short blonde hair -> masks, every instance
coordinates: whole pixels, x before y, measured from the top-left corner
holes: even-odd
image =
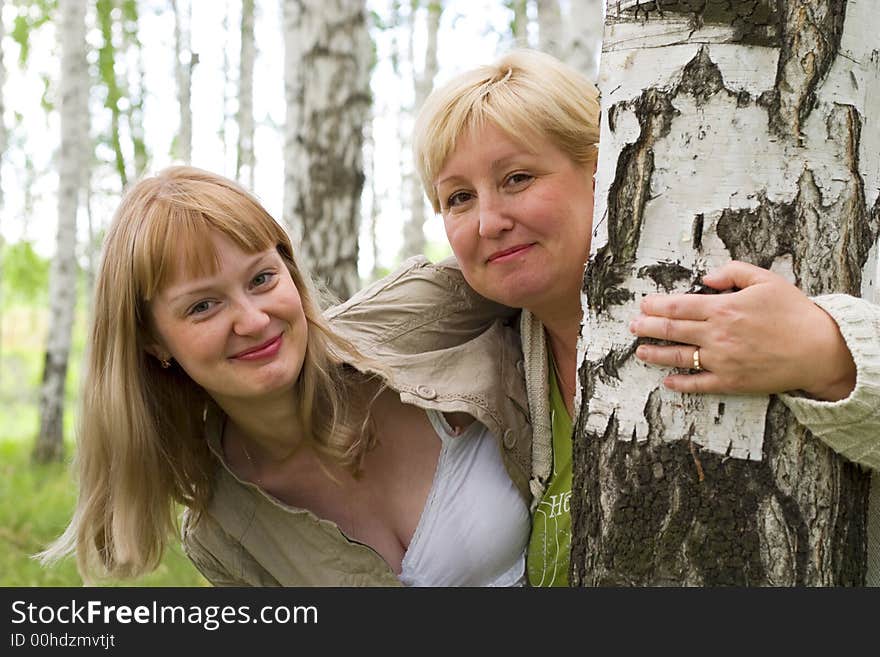
[[[413,144],[415,164],[426,193],[437,213],[441,210],[434,183],[440,171],[462,135],[487,123],[493,124],[531,149],[537,140],[547,139],[579,165],[586,166],[595,161],[599,136],[599,94],[597,89],[586,77],[554,57],[537,51],[523,49],[510,52],[493,63],[462,73],[431,93],[421,109],[415,122]]]
[[[78,504],[66,532],[39,556],[47,563],[75,551],[80,571],[87,580],[92,576],[133,577],[152,570],[160,561],[168,534],[176,528],[174,502],[200,512],[206,508],[212,494],[216,461],[207,446],[203,418],[210,397],[176,364],[164,369],[146,347],[155,341],[149,302],[176,274],[178,265],[193,273],[214,273],[218,264],[209,233],[220,232],[249,254],[276,248],[286,265],[299,292],[308,326],[307,353],[291,399],[302,422],[305,440],[335,461],[356,471],[374,441],[364,383],[368,377],[342,364],[342,359],[357,362],[357,350],[329,330],[309,278],[297,265],[288,235],[251,194],[230,179],[197,168],[176,166],[141,180],[125,194],[106,236],[96,285],[77,436]]]

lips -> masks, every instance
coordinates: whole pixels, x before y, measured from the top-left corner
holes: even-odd
[[[232,359],[253,360],[274,356],[280,348],[282,335],[281,333],[273,338],[261,344],[246,350],[242,351],[231,356]]]
[[[501,250],[491,254],[487,260],[487,262],[493,262],[502,260],[525,251],[533,246],[533,243],[527,243],[514,246],[507,249]]]

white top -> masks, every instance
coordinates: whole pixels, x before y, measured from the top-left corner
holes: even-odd
[[[525,555],[530,529],[530,519],[527,506],[504,468],[497,440],[485,426],[475,421],[459,435],[455,435],[441,412],[426,410],[427,416],[443,443],[432,485],[418,524],[403,560],[399,579],[405,586],[519,586],[525,582]]]

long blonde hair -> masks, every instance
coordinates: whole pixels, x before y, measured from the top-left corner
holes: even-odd
[[[546,138],[578,165],[587,166],[595,163],[599,138],[599,94],[597,88],[581,73],[548,54],[526,49],[519,49],[506,54],[493,63],[472,69],[458,75],[431,93],[420,110],[413,129],[414,160],[426,193],[436,212],[440,212],[440,205],[434,182],[460,137],[472,130],[490,122],[527,146],[533,147],[535,141]]]
[[[83,578],[95,576],[134,577],[154,569],[162,557],[167,535],[177,527],[174,502],[200,512],[210,501],[216,462],[206,443],[203,422],[208,396],[177,364],[165,369],[145,348],[154,341],[148,302],[176,275],[174,269],[182,254],[186,270],[209,272],[218,265],[208,231],[222,233],[248,254],[276,248],[287,266],[300,295],[309,331],[304,363],[296,384],[294,402],[303,424],[304,439],[323,454],[356,472],[374,440],[364,383],[366,376],[341,363],[362,358],[353,346],[331,332],[323,317],[312,282],[297,266],[287,234],[252,195],[231,180],[200,169],[177,166],[141,180],[126,193],[107,233],[96,285],[77,436],[78,504],[68,528],[38,557],[48,563],[74,551]]]

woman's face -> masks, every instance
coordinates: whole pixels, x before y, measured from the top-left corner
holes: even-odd
[[[538,142],[534,153],[494,125],[488,124],[484,128],[464,134],[442,168],[435,182],[448,239],[469,284],[483,296],[510,306],[527,308],[540,315],[545,309],[577,308],[584,267],[589,251],[593,206],[593,170],[578,165],[548,140]]]
[[[213,232],[211,239],[217,254],[219,267],[215,275],[189,277],[180,273],[151,302],[150,306],[158,341],[148,349],[161,360],[171,355],[189,376],[219,403],[266,398],[286,392],[295,384],[302,366],[307,344],[308,330],[299,293],[284,262],[275,248],[250,254],[243,251],[223,234]]]

